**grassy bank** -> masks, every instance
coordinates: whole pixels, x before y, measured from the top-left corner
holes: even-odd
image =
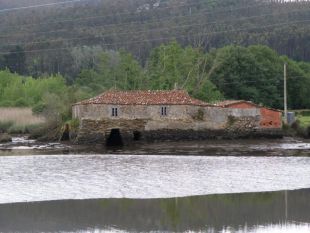
[[[4,132],[12,134],[19,134],[28,133],[34,129],[41,125],[45,122],[45,118],[37,116],[32,113],[32,109],[30,108],[23,108],[7,107],[3,107],[5,108],[0,108],[0,132]]]
[[[296,117],[296,118],[298,121],[301,127],[304,128],[310,127],[310,110],[297,110],[295,111]]]
[[[303,116],[296,118],[299,120],[301,127],[305,128],[310,126],[310,116]]]

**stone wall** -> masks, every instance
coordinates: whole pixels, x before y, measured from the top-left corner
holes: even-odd
[[[152,119],[156,120],[167,119],[189,119],[190,117],[188,114],[188,109],[194,106],[182,105],[171,105],[167,106],[167,116],[161,116],[161,105],[153,105],[149,106],[145,105],[115,105],[93,104],[88,105],[74,105],[72,109],[73,114],[73,118],[83,119],[87,118],[88,119],[100,120],[101,119]],[[118,117],[112,117],[112,108],[118,108]]]
[[[157,105],[148,106],[142,105],[122,105],[118,106],[108,105],[98,105],[79,105],[73,106],[73,118],[99,120],[105,119],[116,120],[130,120],[137,119],[148,120],[148,125],[146,126],[146,130],[155,130],[163,128],[174,129],[182,129],[189,128],[197,130],[202,129],[221,129],[225,128],[228,121],[228,116],[241,117],[258,117],[260,113],[259,109],[235,109],[215,107],[205,107],[186,105],[171,105],[167,106],[167,116],[161,116],[161,107],[163,106]],[[112,107],[118,107],[118,117],[112,117]]]
[[[141,132],[145,130],[146,120],[137,119],[131,120],[116,120],[104,119],[100,120],[86,119],[82,119],[80,123],[80,128],[76,140],[77,143],[105,143],[112,129],[119,129],[122,136],[123,137],[128,140],[133,138],[133,133],[136,131]]]
[[[185,115],[177,118],[167,117],[160,117],[133,119],[126,119],[120,118],[112,119],[108,118],[98,119],[94,119],[84,118],[80,120],[80,127],[76,142],[79,143],[104,143],[109,136],[112,129],[119,129],[121,134],[125,141],[130,143],[134,137],[134,132],[140,132],[143,140],[156,140],[160,139],[164,140],[168,139],[199,139],[225,137],[232,137],[233,134],[238,135],[258,129],[260,119],[259,110],[253,109],[237,109],[215,108],[210,107],[205,108],[194,106],[182,106],[185,113]],[[177,114],[177,108],[171,108]],[[156,107],[150,109],[155,111]],[[130,114],[128,111],[126,114]]]

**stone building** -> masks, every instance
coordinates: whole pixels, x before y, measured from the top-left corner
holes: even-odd
[[[108,143],[113,142],[117,138],[129,143],[133,140],[156,140],[169,139],[173,140],[184,139],[199,139],[236,136],[243,132],[247,133],[257,131],[260,127],[261,112],[259,108],[226,108],[209,104],[191,97],[187,92],[182,90],[160,91],[119,91],[111,90],[93,98],[77,103],[72,107],[73,117],[80,120],[80,126],[77,138],[77,143],[89,143],[93,142]]]
[[[260,113],[260,127],[263,128],[268,128],[272,129],[273,128],[278,129],[282,128],[282,111],[275,109],[269,108],[262,106],[256,104],[250,101],[238,100],[228,100],[216,103],[216,106],[219,106],[224,108],[245,109],[259,109]]]

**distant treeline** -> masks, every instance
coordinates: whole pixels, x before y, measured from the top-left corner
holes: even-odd
[[[132,54],[142,66],[145,66],[152,50],[161,44],[176,41],[183,46],[199,47],[205,52],[231,44],[245,46],[256,44],[261,44],[269,46],[279,53],[297,61],[310,61],[310,1],[296,1],[292,2],[257,0],[184,0],[180,1],[170,0],[95,0],[52,7],[42,7],[15,11],[1,12],[0,37],[0,69],[8,68],[11,72],[36,77],[61,74],[72,85],[79,73],[84,69],[92,69],[95,65],[93,58],[97,56],[98,52],[111,50],[116,51],[121,49]],[[36,0],[27,1],[13,0],[2,0],[0,7],[16,7],[24,5],[38,4],[43,2]],[[46,0],[42,3],[55,2]]]
[[[135,59],[133,55],[123,50],[116,51],[112,50],[102,50],[92,47],[85,47],[81,50],[75,50],[76,54],[88,54],[88,56],[80,56],[75,65],[81,69],[76,78],[70,82],[60,75],[53,76],[27,77],[12,73],[8,70],[0,71],[0,106],[23,106],[33,107],[34,112],[43,112],[48,115],[65,119],[70,118],[70,112],[71,104],[82,99],[88,98],[109,89],[114,88],[122,90],[149,89],[172,89],[176,87],[187,90],[192,96],[208,102],[226,99],[239,99],[250,100],[263,105],[276,108],[283,108],[283,64],[287,62],[288,80],[288,103],[290,109],[310,109],[310,103],[309,93],[310,87],[310,63],[293,61],[285,56],[281,56],[267,46],[257,45],[246,47],[231,45],[205,53],[203,49],[189,46],[183,48],[177,41],[159,46],[153,49],[143,66]]]

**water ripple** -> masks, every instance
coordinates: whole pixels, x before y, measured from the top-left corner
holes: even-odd
[[[18,156],[0,157],[0,203],[26,202],[35,201],[70,199],[111,198],[159,198],[228,193],[252,192],[288,190],[310,187],[310,157],[213,157],[191,156],[165,156],[133,155],[43,155],[41,156]]]

